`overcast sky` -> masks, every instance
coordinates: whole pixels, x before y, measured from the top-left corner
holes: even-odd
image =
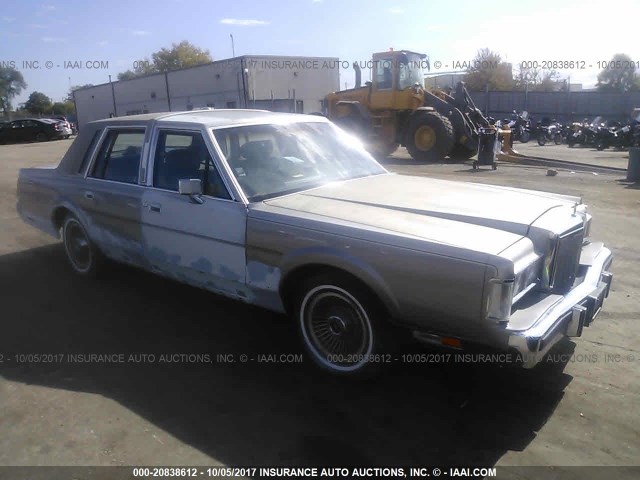
[[[159,0],[63,1],[3,0],[0,10],[0,63],[15,62],[29,86],[13,104],[23,103],[32,91],[39,90],[59,102],[73,85],[108,82],[108,74],[115,79],[118,73],[131,68],[134,61],[148,56],[163,47],[185,40],[209,51],[215,60],[232,57],[230,34],[234,37],[236,55],[263,54],[337,57],[350,62],[368,60],[373,52],[394,49],[409,49],[428,54],[433,65],[439,60],[443,65],[472,59],[479,48],[490,48],[515,65],[522,61],[566,60],[584,62],[584,69],[561,70],[561,76],[592,87],[599,71],[597,62],[609,60],[616,53],[626,53],[640,62],[640,44],[637,40],[637,21],[640,5],[639,0],[618,0],[611,2],[580,0],[549,0],[494,2],[480,1],[300,0],[213,0]],[[86,61],[108,62],[108,68],[65,68],[65,62],[86,65]],[[341,87],[347,82],[353,87],[353,72],[344,69],[341,73]],[[23,67],[25,62],[38,62],[39,69]]]

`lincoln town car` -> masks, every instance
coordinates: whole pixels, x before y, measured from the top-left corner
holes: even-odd
[[[236,109],[145,114],[97,121],[85,126],[57,167],[21,169],[18,181],[18,212],[24,221],[61,239],[72,270],[85,277],[97,276],[109,261],[120,262],[291,317],[308,357],[323,370],[337,375],[367,375],[375,371],[398,343],[398,332],[418,340],[464,351],[479,348],[513,353],[522,367],[534,367],[564,337],[579,337],[598,315],[611,286],[611,251],[589,236],[592,219],[580,197],[390,173],[365,150],[358,140],[320,116]],[[240,321],[229,318],[211,321]]]

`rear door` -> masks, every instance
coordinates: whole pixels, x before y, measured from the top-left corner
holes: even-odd
[[[236,298],[246,297],[245,282],[245,238],[247,209],[244,204],[233,199],[230,190],[219,174],[219,160],[213,155],[214,150],[204,130],[194,129],[159,128],[155,136],[153,154],[150,158],[149,186],[144,193],[142,214],[144,247],[145,254],[152,270],[193,285]],[[188,196],[178,194],[178,183],[179,179],[200,179],[203,185],[203,195],[199,197],[200,203]]]
[[[102,137],[102,142],[92,163],[88,169],[86,180],[79,194],[78,202],[82,205],[87,215],[89,223],[87,227],[92,238],[106,255],[116,260],[140,266],[146,266],[143,253],[141,226],[142,199],[144,187],[138,183],[142,152],[146,133],[145,128],[135,127],[109,128]]]

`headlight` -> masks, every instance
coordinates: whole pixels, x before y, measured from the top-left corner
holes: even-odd
[[[514,281],[512,280],[490,279],[488,287],[487,307],[486,318],[496,322],[508,322],[511,312]]]

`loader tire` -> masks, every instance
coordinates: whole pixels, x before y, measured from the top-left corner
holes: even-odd
[[[376,144],[371,147],[371,154],[377,157],[385,158],[393,154],[399,147],[399,143],[392,142],[385,144],[379,144],[381,143]]]
[[[414,160],[421,161],[440,161],[449,154],[455,142],[454,131],[453,127],[449,119],[435,112],[426,112],[418,115],[411,120],[407,134],[406,145],[408,152]]]

